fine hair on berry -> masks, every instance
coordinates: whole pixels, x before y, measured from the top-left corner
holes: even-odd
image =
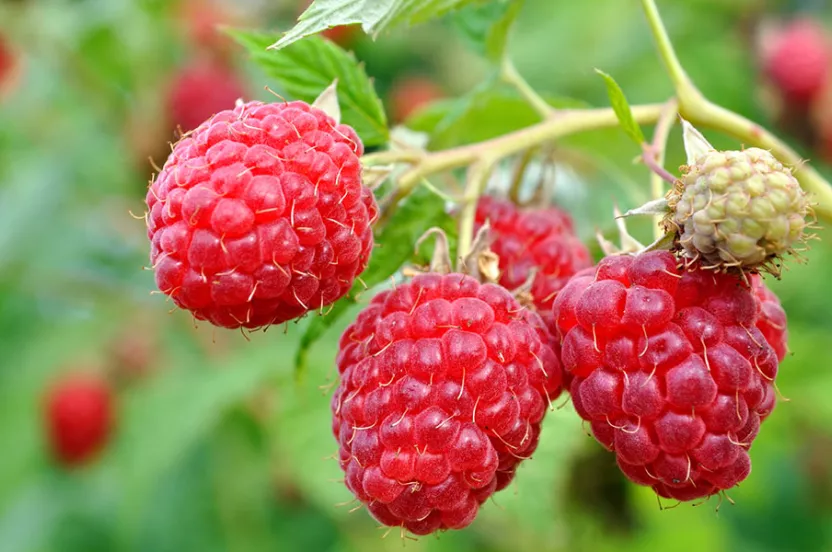
[[[253,101],[216,114],[178,142],[147,193],[147,223],[157,287],[180,307],[189,310],[195,318],[226,328],[258,328],[295,319],[310,311],[321,311],[347,293],[368,262],[373,245],[372,225],[378,214],[372,191],[362,184],[360,160],[364,147],[352,127],[338,124],[325,112],[303,102],[265,103]]]
[[[485,196],[479,200],[476,213],[476,222],[478,226],[489,222],[492,238],[490,247],[499,258],[500,284],[510,290],[521,288],[534,273],[530,291],[535,308],[547,324],[554,330],[551,308],[556,295],[574,274],[592,265],[592,258],[587,248],[575,235],[572,218],[568,213],[555,207],[537,208],[521,208],[507,199]]]
[[[757,326],[761,310],[760,303],[743,277],[710,271],[693,264],[687,271],[679,268],[672,252],[656,251],[633,256],[610,256],[601,261],[594,273],[576,276],[558,295],[553,308],[562,348],[561,358],[564,369],[572,374],[571,393],[575,409],[602,445],[615,453],[621,470],[635,483],[651,486],[658,495],[683,501],[701,498],[732,488],[748,476],[752,466],[748,452],[762,423],[776,404],[773,382],[778,370],[778,357]]]
[[[339,444],[340,464],[346,475],[346,486],[381,524],[401,527],[419,535],[469,526],[485,499],[510,484],[518,464],[535,452],[546,407],[562,391],[559,361],[549,343],[550,335],[538,315],[522,307],[505,289],[493,284],[481,284],[469,275],[426,273],[377,295],[342,335],[337,362],[341,380],[332,400],[333,432]]]

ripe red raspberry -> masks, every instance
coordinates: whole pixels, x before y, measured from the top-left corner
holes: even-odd
[[[589,251],[575,235],[572,220],[568,213],[556,208],[534,209],[520,209],[510,201],[486,196],[481,198],[477,207],[476,222],[479,226],[490,220],[493,240],[490,248],[499,256],[499,267],[501,271],[500,284],[508,289],[515,289],[525,283],[533,270],[537,269],[531,292],[536,309],[550,328],[555,331],[551,309],[555,297],[574,274],[593,265]]]
[[[822,91],[829,78],[832,61],[832,51],[825,29],[815,21],[808,19],[798,19],[791,22],[776,35],[763,62],[764,71],[783,95],[787,102],[804,105],[815,99]]]
[[[82,464],[92,459],[103,447],[109,438],[113,424],[113,398],[111,389],[106,381],[96,376],[78,373],[66,376],[56,382],[48,392],[46,399],[46,426],[50,446],[56,459],[65,466],[73,466]]]
[[[174,127],[178,126],[184,133],[192,130],[214,114],[224,110],[233,109],[236,101],[246,95],[245,87],[236,74],[226,65],[205,59],[199,60],[184,68],[176,75],[169,88],[167,100],[167,111],[170,122]]]
[[[481,284],[469,276],[429,274],[416,276],[413,280],[377,295],[342,335],[337,362],[342,380],[332,399],[333,431],[340,445],[340,464],[346,474],[346,485],[381,524],[405,527],[416,535],[465,527],[473,521],[481,504],[496,491],[505,488],[513,478],[517,465],[535,451],[547,403],[561,392],[560,366],[540,317],[522,307],[504,288],[491,284]]]
[[[762,277],[754,275],[751,280],[754,293],[760,305],[761,311],[757,322],[757,326],[777,355],[778,361],[782,362],[788,351],[788,345],[787,316],[776,294],[767,287]]]
[[[190,310],[195,317],[226,328],[254,328],[294,319],[313,309],[320,309],[345,295],[367,264],[373,245],[372,224],[378,213],[372,193],[362,184],[359,158],[364,147],[351,127],[340,125],[322,111],[302,102],[266,104],[251,102],[217,114],[176,144],[162,171],[148,190],[148,235],[152,243],[151,256],[158,287],[180,307]]]
[[[553,310],[562,341],[562,368],[575,376],[570,389],[577,413],[590,424],[595,438],[615,454],[623,473],[634,482],[652,487],[660,496],[682,500],[705,497],[738,484],[749,475],[751,467],[748,451],[761,423],[773,408],[775,400],[772,383],[778,368],[776,355],[757,326],[761,306],[742,278],[698,268],[681,273],[671,252],[659,251],[633,256],[610,256],[600,262],[594,275],[575,277],[556,298]]]

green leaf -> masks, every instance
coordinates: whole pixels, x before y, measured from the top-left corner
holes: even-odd
[[[516,91],[492,79],[461,98],[437,102],[418,112],[406,122],[409,129],[427,133],[431,136],[430,149],[441,149],[490,139],[531,125],[540,121],[540,116]],[[563,108],[586,107],[585,103],[566,98],[547,97],[545,101],[554,107]]]
[[[315,34],[332,27],[341,25],[360,24],[365,32],[376,38],[381,32],[400,26],[421,23],[439,17],[471,3],[477,0],[316,0],[300,17],[298,23],[280,39],[273,44],[270,48],[281,49],[307,36]]]
[[[409,260],[415,256],[414,248],[417,241],[430,227],[439,226],[451,234],[454,230],[453,219],[445,212],[445,201],[426,187],[419,187],[400,205],[391,218],[375,236],[376,246],[367,269],[360,275],[363,282],[356,282],[348,295],[340,300],[324,315],[312,318],[300,340],[295,363],[296,374],[301,375],[305,370],[310,349],[341,316],[356,304],[358,298],[366,289],[374,287],[386,281]]]
[[[506,48],[509,32],[517,16],[523,7],[525,0],[500,0],[480,5],[473,5],[459,11],[452,15],[451,19],[455,26],[473,49],[491,61],[498,62],[503,58]]]
[[[182,371],[169,371],[122,398],[121,422],[113,453],[124,478],[124,503],[122,509],[122,538],[135,539],[139,512],[143,511],[152,495],[152,483],[174,468],[178,460],[188,453],[221,421],[224,414],[234,405],[249,395],[265,380],[288,365],[275,362],[271,350],[261,347],[251,347],[245,353],[238,356],[232,367],[220,367],[222,362],[205,363],[197,369]],[[183,357],[180,362],[192,361],[192,357]]]
[[[353,127],[366,146],[384,144],[388,138],[387,120],[383,106],[364,68],[352,54],[348,53],[332,42],[319,37],[311,37],[278,51],[266,50],[274,37],[268,34],[249,31],[229,30],[229,34],[248,50],[253,59],[268,76],[278,81],[288,94],[303,101],[312,102],[337,79],[338,98],[343,123]]]
[[[604,78],[612,107],[617,117],[622,128],[628,136],[641,146],[645,141],[645,137],[640,127],[634,118],[626,98],[622,90],[615,80],[608,74],[596,68],[596,72]]]

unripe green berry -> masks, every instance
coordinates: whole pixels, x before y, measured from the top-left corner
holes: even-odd
[[[672,211],[665,221],[669,230],[677,230],[682,254],[690,259],[702,258],[705,264],[718,269],[736,268],[743,270],[774,269],[774,261],[793,250],[798,243],[805,240],[806,218],[811,209],[805,193],[789,169],[783,166],[770,152],[757,148],[751,148],[743,151],[709,151],[700,155],[692,165],[688,166],[675,187],[668,195],[668,203]]]

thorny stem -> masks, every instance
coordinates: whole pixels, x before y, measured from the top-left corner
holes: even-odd
[[[510,58],[506,55],[503,59],[500,72],[501,79],[506,83],[514,87],[538,114],[544,119],[552,117],[557,111],[545,101],[528,83],[517,70]]]
[[[645,148],[644,155],[645,161],[654,163],[656,167],[665,172],[664,166],[668,136],[677,116],[678,105],[675,99],[671,99],[664,107],[655,128],[652,142],[649,148]],[[664,181],[668,179],[666,175],[654,170],[650,182],[652,199],[659,199],[665,195],[665,188]],[[659,239],[663,232],[660,226],[662,216],[657,214],[654,218],[654,238]],[[671,176],[671,182],[675,181],[675,177]]]
[[[777,137],[760,126],[742,116],[713,103],[703,96],[693,84],[681,66],[655,4],[655,0],[642,0],[643,7],[658,47],[659,53],[665,64],[675,89],[679,104],[679,114],[694,125],[714,129],[736,138],[746,146],[757,147],[768,150],[783,163],[792,167],[795,175],[805,190],[813,195],[816,203],[815,212],[819,218],[832,222],[832,186],[816,171],[805,163],[799,154]]]

